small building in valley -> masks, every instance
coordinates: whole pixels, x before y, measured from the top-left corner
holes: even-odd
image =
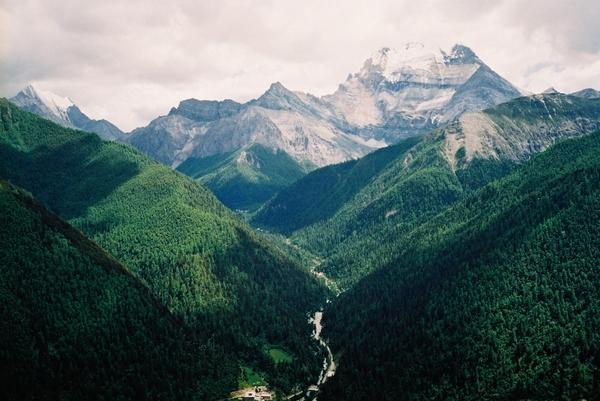
[[[273,397],[272,392],[268,390],[268,388],[264,386],[260,386],[253,389],[248,389],[244,391],[240,394],[239,392],[232,394],[232,398],[240,399],[243,401],[272,401]]]

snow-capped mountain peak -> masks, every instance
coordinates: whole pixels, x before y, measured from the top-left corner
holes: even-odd
[[[376,73],[380,74],[389,81],[393,81],[399,78],[403,71],[410,70],[428,70],[431,66],[443,61],[443,53],[427,48],[423,43],[408,43],[399,49],[384,47],[375,52],[365,63],[358,75],[362,78],[368,78],[371,74]]]
[[[460,64],[464,64],[473,63],[482,64],[482,62],[474,52],[468,47],[461,44],[455,44],[452,48],[450,54],[446,55],[445,60],[447,63]]]
[[[19,92],[29,98],[33,101],[37,99],[48,111],[61,120],[67,120],[67,111],[69,107],[74,106],[74,102],[67,97],[63,97],[49,91],[43,90],[36,87],[32,84],[29,84],[25,89]]]
[[[448,52],[416,42],[406,44],[398,48],[383,47],[367,59],[358,73],[351,74],[335,93],[323,98],[338,118],[357,128],[357,132],[369,138],[384,139],[388,142],[394,142],[403,137],[425,132],[452,120],[465,111],[480,110],[521,95],[519,90],[490,69],[470,48],[457,43]]]
[[[419,42],[410,42],[399,48],[384,47],[375,52],[364,64],[359,73],[351,77],[378,84],[382,81],[392,83],[403,82],[451,84],[462,84],[475,73],[482,63],[471,49],[462,45],[455,45],[448,54],[439,48],[430,48]]]
[[[550,87],[548,88],[541,93],[544,94],[557,94],[561,92],[557,91],[554,87]]]
[[[259,97],[243,104],[232,101],[205,101],[190,99],[183,101],[166,116],[159,117],[147,126],[134,130],[127,139],[129,143],[160,161],[175,167],[189,158],[200,158],[235,151],[256,142],[271,149],[282,149],[297,161],[319,166],[339,162],[361,156],[375,148],[397,142],[403,138],[421,134],[451,121],[464,112],[481,110],[521,95],[518,90],[483,63],[472,50],[458,43],[446,52],[438,47],[429,47],[422,43],[412,42],[395,48],[385,47],[378,50],[365,61],[361,70],[348,76],[335,93],[320,97],[287,89],[279,82],[275,82]]]
[[[96,133],[103,138],[111,140],[122,139],[123,135],[122,131],[111,123],[105,120],[95,120],[91,119],[80,110],[70,98],[58,95],[49,91],[43,90],[31,84],[29,84],[15,96],[9,100],[19,107],[25,110],[33,113],[66,127],[79,129]]]

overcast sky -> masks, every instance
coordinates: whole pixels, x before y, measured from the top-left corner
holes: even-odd
[[[417,41],[446,50],[457,42],[471,47],[490,67],[519,87],[535,92],[553,86],[560,91],[568,92],[587,87],[600,88],[600,2],[596,0],[488,0],[337,1],[309,0],[288,1],[230,0],[209,1],[175,0],[166,1],[118,0],[87,1],[79,0],[0,0],[0,96],[12,96],[29,82],[72,99],[91,117],[109,119],[125,130],[144,125],[185,98],[249,100],[258,96],[273,82],[280,81],[288,88],[321,95],[333,92],[349,73],[359,70],[364,60],[380,47],[399,47],[406,42]]]

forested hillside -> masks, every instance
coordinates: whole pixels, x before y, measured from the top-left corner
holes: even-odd
[[[326,291],[310,274],[250,230],[243,222],[224,207],[203,187],[140,154],[128,146],[102,141],[95,135],[63,128],[17,108],[2,99],[0,103],[0,176],[26,189],[49,208],[85,233],[127,266],[171,312],[180,317],[199,334],[236,353],[241,362],[265,373],[270,383],[288,391],[294,383],[307,381],[318,374],[320,364],[311,341],[307,314],[320,306]],[[283,347],[293,355],[295,363],[276,365],[266,350],[273,345]]]
[[[374,272],[337,299],[325,313],[325,333],[341,356],[336,376],[329,381],[319,399],[325,400],[550,400],[600,399],[600,136],[599,132],[582,138],[565,140],[539,155],[504,178],[493,182],[460,200],[444,211],[408,232],[396,244],[399,250],[392,261]]]
[[[288,155],[285,151],[278,149],[271,149],[259,144],[253,144],[237,151],[200,158],[190,158],[178,166],[177,170],[189,176],[208,187],[222,203],[230,208],[247,211],[254,211],[278,192],[306,174],[307,169]]]
[[[178,318],[169,312],[124,266],[80,232],[49,212],[27,194],[4,181],[0,181],[0,325],[0,398],[6,400],[40,400],[77,399],[81,400],[148,399],[174,400],[189,399],[219,399],[234,385],[238,367],[230,354],[210,341],[198,337]]]
[[[345,203],[350,201],[355,195],[372,181],[389,163],[414,146],[419,141],[418,137],[403,141],[398,145],[386,147],[373,152],[362,158],[324,167],[317,170],[298,180],[288,187],[282,190],[257,213],[253,220],[254,224],[278,231],[285,234],[289,234],[299,229],[332,217]]]
[[[479,113],[467,113],[451,124],[428,134],[417,141],[405,142],[376,152],[358,161],[316,170],[279,194],[261,210],[254,220],[256,225],[289,233],[295,243],[320,256],[324,261],[320,268],[343,288],[349,288],[375,268],[391,261],[402,248],[399,242],[406,233],[479,187],[510,172],[512,168],[528,159],[532,155],[545,149],[559,138],[579,136],[600,128],[600,101],[557,94],[548,94],[519,98]]]

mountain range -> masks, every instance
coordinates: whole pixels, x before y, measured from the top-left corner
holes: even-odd
[[[482,110],[525,94],[492,70],[468,47],[456,44],[449,52],[429,48],[420,43],[409,43],[397,49],[381,48],[365,61],[360,71],[350,75],[333,94],[320,97],[289,90],[277,81],[259,98],[241,104],[230,99],[219,101],[190,99],[182,101],[166,115],[156,118],[147,125],[125,134],[107,120],[91,120],[69,99],[29,86],[10,100],[18,106],[65,126],[97,133],[103,138],[128,143],[160,162],[176,168],[208,186],[227,207],[253,213],[277,192],[305,173],[319,167],[357,159],[377,149],[412,136],[417,136],[450,122],[466,112]],[[586,89],[572,95],[589,98],[598,97],[598,90]],[[232,157],[233,154],[253,155],[257,149],[271,149],[253,157]]]
[[[451,120],[466,111],[480,110],[519,96],[521,92],[493,71],[467,47],[458,44],[448,52],[430,49],[419,43],[411,43],[399,49],[383,48],[370,57],[358,73],[351,74],[335,93],[321,97],[289,90],[280,83],[275,83],[259,98],[243,104],[228,100],[222,102],[190,100],[183,101],[167,115],[154,120],[146,127],[134,130],[129,140],[134,146],[166,164],[176,166],[190,157],[199,158],[237,150],[252,143],[283,150],[299,162],[310,162],[318,167],[359,157],[377,148],[427,131]]]
[[[289,90],[280,83],[275,83],[261,96],[243,104],[230,100],[216,101],[189,99],[172,108],[167,115],[156,118],[145,127],[137,128],[125,136],[106,120],[90,120],[69,100],[34,88],[30,86],[11,99],[17,105],[66,126],[95,132],[104,138],[121,140],[132,145],[156,160],[175,168],[189,159],[195,160],[237,152],[254,144],[284,152],[307,170],[361,157],[374,150],[411,136],[419,135],[450,121],[464,112],[480,110],[519,96],[521,92],[491,69],[470,49],[456,44],[449,52],[428,48],[420,43],[410,43],[398,49],[382,48],[367,59],[359,72],[350,75],[333,94],[320,97]],[[272,193],[272,186],[262,186],[239,177],[232,181],[220,180],[218,196],[228,207],[255,210],[259,205],[257,198],[267,200]],[[274,182],[278,179],[267,175],[275,170],[263,171],[255,165],[253,175],[268,176],[265,181]],[[240,169],[237,159],[230,159],[230,170]],[[231,204],[228,197],[221,196],[225,188],[237,201]],[[249,186],[259,195],[247,194]],[[194,176],[207,182],[207,177]]]

